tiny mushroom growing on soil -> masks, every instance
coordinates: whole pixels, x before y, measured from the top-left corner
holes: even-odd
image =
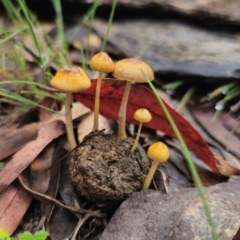
[[[72,67],[70,68],[65,68],[58,70],[55,76],[51,79],[50,84],[55,88],[61,91],[66,92],[65,113],[66,121],[66,128],[68,139],[70,146],[71,149],[75,148],[77,144],[74,136],[72,120],[71,103],[72,105],[72,93],[76,93],[88,89],[91,85],[91,81],[84,71],[81,68],[77,67]]]
[[[150,112],[146,109],[145,108],[141,108],[136,111],[134,115],[134,119],[140,122],[138,129],[138,131],[135,139],[134,144],[131,149],[132,154],[136,148],[140,135],[140,134],[142,127],[143,122],[147,122],[151,121],[152,117]]]
[[[152,70],[149,65],[142,61],[138,59],[134,58],[128,58],[119,61],[115,63],[113,74],[114,77],[120,80],[126,80],[126,85],[121,104],[119,112],[119,124],[118,137],[121,139],[126,139],[127,137],[125,129],[126,115],[126,111],[128,99],[132,83],[135,82],[139,83],[146,82],[146,76],[151,82],[154,78],[154,74]]]
[[[96,130],[98,130],[98,117],[99,113],[100,97],[100,91],[101,87],[102,77],[103,72],[108,73],[113,72],[114,68],[114,63],[107,53],[105,52],[100,52],[96,54],[95,54],[90,61],[90,68],[93,70],[98,71],[98,77],[96,89],[95,101],[94,112],[94,116],[93,131]]]
[[[162,142],[154,142],[148,149],[147,154],[149,158],[153,160],[153,161],[147,176],[146,178],[142,189],[145,190],[149,188],[150,184],[158,165],[160,162],[164,162],[168,160],[170,153],[169,155],[169,150],[167,146],[167,145]]]

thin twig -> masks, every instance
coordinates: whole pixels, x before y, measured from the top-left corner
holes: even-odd
[[[55,205],[63,208],[69,210],[74,213],[81,213],[88,214],[95,217],[100,218],[106,217],[105,216],[105,214],[103,214],[96,212],[91,211],[83,209],[78,209],[68,206],[67,206],[63,204],[59,201],[58,200],[51,197],[47,195],[42,194],[32,190],[28,187],[28,184],[26,184],[26,179],[22,176],[24,175],[19,175],[18,179],[24,189],[30,193],[36,198],[42,200],[40,201],[45,201],[49,203],[51,203]]]

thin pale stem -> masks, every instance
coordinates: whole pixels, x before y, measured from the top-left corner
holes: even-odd
[[[169,191],[167,183],[167,178],[165,173],[162,169],[158,168],[156,169],[161,173],[164,186],[165,189],[167,194],[169,194]]]
[[[74,135],[72,119],[72,113],[71,109],[72,101],[72,93],[68,92],[66,94],[65,111],[66,123],[66,127],[67,135],[69,143],[71,149],[73,149],[77,146],[76,141]]]
[[[142,122],[140,122],[138,129],[138,131],[133,145],[131,149],[132,154],[136,148],[136,146],[137,146],[140,135],[140,134],[142,127]]]
[[[95,99],[94,114],[93,131],[96,130],[98,130],[99,126],[99,114],[100,98],[100,92],[101,88],[102,78],[103,73],[101,72],[99,72],[98,75],[97,85],[96,88]]]
[[[131,87],[131,82],[127,81],[126,84],[122,100],[119,112],[119,119],[118,136],[119,138],[124,140],[125,139],[127,138],[126,129],[125,131],[126,115],[126,111],[128,99]]]
[[[153,178],[155,172],[159,163],[160,162],[154,161],[153,161],[148,173],[147,177],[146,178],[142,189],[144,190],[148,189]]]

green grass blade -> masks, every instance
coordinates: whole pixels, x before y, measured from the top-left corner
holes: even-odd
[[[20,12],[10,0],[2,0],[2,3],[8,14],[8,15],[13,22],[20,21],[18,20],[22,19]]]
[[[164,90],[165,89],[174,89],[174,90],[181,86],[185,84],[186,83],[182,80],[179,80],[171,83],[165,84],[162,86]]]
[[[93,21],[94,21],[96,11],[98,6],[99,6],[99,2],[98,0],[94,0],[93,7],[90,18],[90,25],[88,31],[87,37],[91,37],[90,36],[92,32]],[[86,64],[86,59],[89,59],[89,51],[90,53],[89,40],[87,43],[87,47],[85,52],[85,56],[83,58],[82,53],[81,51],[81,55],[83,62],[82,60],[83,65]],[[85,71],[87,70],[85,69],[84,69]]]
[[[4,163],[2,162],[0,162],[0,171],[1,171],[4,165]]]
[[[177,127],[174,121],[163,102],[154,86],[149,80],[144,73],[143,73],[148,82],[149,85],[157,99],[159,103],[159,104],[167,118],[182,148],[183,152],[191,171],[194,180],[197,186],[199,193],[200,197],[201,197],[208,221],[211,228],[212,234],[212,236],[214,240],[218,240],[219,238],[216,229],[215,223],[213,217],[212,218],[210,207],[207,201],[207,200],[199,175],[195,166],[193,162],[189,151],[182,137],[180,132]]]
[[[33,85],[46,88],[46,85],[36,82],[25,80],[12,79],[8,80],[0,81],[0,85],[9,84],[22,84]]]
[[[18,2],[22,10],[28,24],[29,29],[32,37],[33,37],[33,40],[38,52],[38,55],[40,60],[40,64],[42,67],[42,55],[39,43],[36,35],[34,31],[32,22],[31,21],[29,16],[27,6],[26,8],[25,2],[21,1],[23,0],[18,0]]]
[[[69,42],[73,42],[73,41],[78,33],[81,29],[91,17],[93,15],[95,15],[96,9],[99,6],[95,3],[99,4],[97,0],[95,0],[93,4],[83,17],[82,20],[77,27],[75,27],[73,32],[69,38]]]
[[[19,29],[15,31],[10,34],[8,34],[5,38],[0,41],[0,44],[2,44],[9,41],[10,40],[15,36],[19,34],[28,28],[27,26],[24,26]],[[4,33],[5,34],[6,34],[5,30]]]
[[[193,87],[190,87],[186,93],[185,93],[178,106],[176,110],[177,112],[181,112],[186,105],[187,103],[190,99],[195,91],[195,87],[191,86]]]
[[[104,51],[105,49],[108,38],[109,33],[111,25],[112,25],[113,18],[115,13],[115,11],[117,4],[117,0],[113,0],[112,8],[111,11],[108,23],[108,26],[107,31],[105,35],[103,43],[101,49],[101,51]]]
[[[9,91],[5,89],[0,88],[0,96],[10,99],[11,99],[20,103],[25,104],[25,106],[35,107],[39,107],[52,112],[56,112],[51,109],[41,105],[20,95],[16,93]]]
[[[64,26],[63,18],[62,14],[62,10],[61,1],[59,0],[52,0],[52,4],[53,4],[56,15],[56,23],[58,31],[58,38],[60,46],[61,51],[63,51],[63,55],[61,52],[60,56],[62,57],[63,64],[62,62],[63,67],[65,65],[69,65],[69,61],[67,55],[68,44],[65,37]]]
[[[23,90],[22,92],[21,90],[21,94],[27,94],[37,96],[42,98],[43,97],[49,97],[56,100],[61,101],[62,103],[66,102],[63,100],[65,99],[61,97],[57,94],[47,93],[43,91],[37,91],[39,92],[33,91],[27,91]]]

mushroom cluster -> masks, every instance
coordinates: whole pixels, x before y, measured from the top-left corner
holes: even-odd
[[[74,149],[70,165],[70,171],[72,182],[81,195],[92,201],[117,201],[122,200],[130,194],[135,191],[148,188],[155,171],[157,167],[158,161],[166,161],[169,156],[168,148],[162,143],[154,143],[148,150],[148,157],[142,147],[138,143],[143,123],[151,121],[152,115],[147,109],[143,108],[138,109],[134,115],[135,120],[139,122],[139,126],[135,140],[127,137],[125,128],[127,105],[132,83],[141,83],[154,80],[154,74],[150,66],[141,60],[134,58],[127,58],[114,63],[107,53],[103,52],[99,52],[91,58],[89,65],[91,69],[98,72],[98,77],[96,87],[94,111],[94,118],[92,132],[88,135],[86,139],[77,146],[74,135],[71,112],[72,94],[86,90],[91,86],[91,81],[84,71],[80,67],[75,67],[60,69],[52,79],[50,83],[52,86],[66,93],[66,127],[69,144],[71,149]],[[98,120],[100,101],[100,92],[103,73],[111,73],[118,80],[126,81],[126,84],[118,114],[119,118],[118,136],[108,135],[99,130],[99,125]],[[148,174],[149,161],[147,157],[151,158],[153,162]]]

